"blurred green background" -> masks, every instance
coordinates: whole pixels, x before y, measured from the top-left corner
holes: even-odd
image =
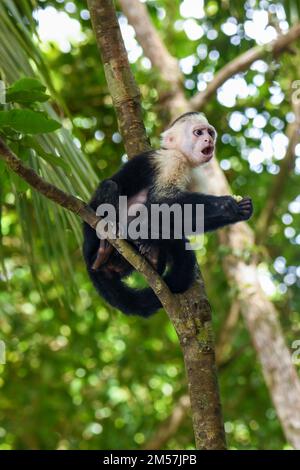
[[[0,366],[0,449],[132,449],[144,447],[172,412],[181,397],[187,393],[183,361],[175,332],[164,312],[160,312],[148,321],[123,315],[108,307],[96,294],[87,277],[80,249],[81,229],[79,222],[33,192],[0,165],[1,233],[0,312],[0,339],[6,344],[6,363]],[[48,149],[55,147],[70,166],[69,172],[31,156],[31,162],[45,177],[87,200],[98,181],[112,174],[119,166],[124,150],[92,31],[85,1],[4,1],[0,5],[0,73],[3,80],[9,84],[21,76],[39,76],[52,96],[47,110],[61,118],[64,124],[63,139],[50,135],[40,139]],[[204,110],[218,132],[217,156],[235,194],[252,195],[256,213],[249,223],[253,229],[266,202],[287,147],[286,128],[293,119],[291,103],[292,83],[299,78],[299,48],[294,44],[292,53],[281,56],[279,63],[271,58],[254,63],[248,71],[227,82]],[[216,71],[243,51],[272,39],[279,26],[283,31],[299,20],[299,1],[196,1],[162,0],[147,2],[152,19],[170,51],[178,58],[185,77],[186,96],[204,89]],[[239,318],[221,361],[219,376],[227,440],[231,449],[288,449],[243,320]],[[261,285],[278,309],[288,346],[300,337],[299,307],[300,265],[300,196],[299,192],[300,150],[299,144],[296,148],[295,163],[283,187],[268,233],[256,248],[260,259]],[[158,99],[163,85],[134,37],[134,32],[118,8],[119,19],[133,71],[142,91],[145,125],[155,147],[167,118],[162,101]],[[227,283],[221,265],[226,250],[213,234],[208,234],[199,257],[212,309],[217,342],[236,293]],[[194,448],[191,417],[187,412],[178,429],[162,448]]]

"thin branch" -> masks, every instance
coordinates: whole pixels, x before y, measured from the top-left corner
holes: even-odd
[[[289,173],[293,170],[295,162],[295,148],[300,140],[300,104],[296,102],[293,106],[295,121],[288,126],[287,135],[290,138],[284,159],[281,160],[279,173],[275,176],[264,208],[257,222],[257,228],[256,237],[257,243],[260,243],[266,235],[268,231],[277,208],[283,192],[289,180]]]
[[[177,60],[168,52],[163,42],[154,27],[150,19],[145,5],[138,0],[119,0],[122,9],[128,20],[135,30],[137,38],[143,49],[145,54],[160,71],[162,78],[168,80],[170,84],[170,92],[173,96],[172,105],[177,102],[179,104],[175,108],[175,116],[183,107],[185,111],[187,110],[201,110],[224,82],[237,73],[247,70],[252,63],[270,54],[276,57],[287,49],[294,42],[300,37],[300,23],[295,25],[285,34],[280,35],[276,40],[264,46],[257,46],[242,54],[222,68],[215,76],[204,91],[196,94],[188,103],[184,101],[184,97],[182,87],[183,77],[178,74],[179,69]]]
[[[179,67],[178,62],[168,51],[161,39],[148,14],[146,4],[140,2],[140,0],[119,0],[123,12],[127,18],[129,23],[133,25],[138,38],[138,40],[146,55],[151,61],[153,65],[160,71],[162,79],[168,84],[168,93],[164,102],[168,101],[168,108],[175,108],[179,113],[181,108],[185,110],[185,98],[182,86],[183,77]]]
[[[209,449],[223,449],[225,445],[225,439],[223,434],[221,413],[216,376],[215,361],[211,321],[211,310],[205,293],[203,281],[199,272],[197,280],[189,291],[181,295],[172,295],[165,283],[144,258],[134,251],[123,239],[109,239],[110,242],[134,268],[142,274],[161,301],[177,332],[183,351],[184,358],[188,375],[196,443],[198,448]],[[37,191],[52,201],[77,215],[94,228],[101,219],[78,198],[68,194],[47,182],[24,164],[9,148],[4,141],[0,138],[0,157],[12,171],[18,175]],[[199,396],[203,401],[199,402]]]
[[[49,199],[56,203],[80,216],[82,219],[94,228],[99,220],[95,216],[94,212],[85,205],[80,199],[68,194],[42,179],[32,168],[26,166],[11,150],[6,144],[3,139],[0,138],[0,157],[12,171],[18,175],[32,187]]]
[[[182,82],[182,75],[177,62],[171,55],[161,40],[157,31],[149,18],[146,5],[139,0],[119,0],[119,4],[120,4],[124,13],[127,18],[129,23],[134,25],[135,31],[138,37],[139,43],[154,66],[158,68],[162,72],[162,76],[166,81],[177,84]]]
[[[235,74],[242,72],[248,69],[252,63],[271,54],[276,57],[287,49],[289,45],[296,41],[300,36],[300,22],[294,26],[285,34],[281,35],[274,41],[264,46],[256,46],[236,58],[223,67],[215,76],[204,91],[197,94],[191,99],[190,104],[194,110],[201,110],[207,103],[223,83]]]

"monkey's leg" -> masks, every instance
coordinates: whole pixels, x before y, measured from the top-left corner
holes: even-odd
[[[162,242],[164,252],[168,253],[170,268],[165,277],[164,280],[173,293],[178,293],[185,292],[191,285],[195,278],[196,270],[195,271],[196,259],[194,252],[186,249],[186,244],[189,240],[183,239],[181,240],[171,240]]]
[[[112,180],[105,180],[99,185],[91,202],[90,205],[95,211],[102,204],[112,204],[116,210],[118,206],[119,190],[117,183]],[[108,241],[104,239],[99,239],[99,246],[96,253],[96,258],[93,263],[91,267],[93,270],[97,270],[103,266],[109,259],[114,251],[113,247]]]

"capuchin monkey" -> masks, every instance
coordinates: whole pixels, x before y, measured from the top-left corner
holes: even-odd
[[[196,176],[200,166],[210,161],[214,154],[216,138],[216,132],[202,113],[188,112],[177,118],[162,135],[162,144],[160,150],[153,150],[137,155],[125,164],[110,178],[102,182],[97,189],[89,205],[95,212],[101,204],[112,204],[116,210],[119,206],[119,196],[128,196],[128,213],[132,206],[144,204],[148,210],[155,204],[166,204],[170,207],[176,203],[184,210],[185,205],[192,207],[192,229],[197,229],[196,218],[196,206],[200,204],[204,205],[204,232],[211,231],[224,226],[249,219],[253,211],[251,199],[246,197],[238,201],[232,196],[213,196],[190,191],[189,188],[195,187]],[[151,288],[137,289],[130,288],[123,279],[133,272],[133,267],[104,239],[99,240],[95,230],[84,222],[84,235],[83,252],[89,275],[98,292],[109,304],[125,313],[148,317],[162,307],[160,301]],[[127,239],[133,247],[143,255],[163,278],[172,293],[181,293],[187,290],[195,279],[196,269],[196,259],[193,251],[185,249],[189,233],[184,233],[180,239],[175,238],[174,233],[175,222],[170,224],[170,239],[164,239],[158,226],[159,237],[154,239],[150,238],[135,240]]]

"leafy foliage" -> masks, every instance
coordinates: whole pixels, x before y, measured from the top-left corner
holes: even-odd
[[[45,113],[29,110],[31,109],[14,109],[7,111],[0,111],[0,128],[4,129],[8,128],[8,133],[11,129],[24,134],[37,134],[46,133],[54,131],[60,127],[60,124],[56,121],[52,119],[49,119]]]
[[[80,251],[81,227],[78,221],[41,197],[0,166],[1,216],[0,338],[6,343],[6,364],[1,366],[0,385],[0,448],[72,448],[76,449],[139,448],[153,436],[162,421],[168,417],[180,396],[186,392],[182,360],[175,333],[164,314],[160,313],[148,321],[125,317],[113,311],[96,295],[85,274]],[[6,114],[12,111],[41,112],[64,125],[54,133],[36,134],[20,127],[14,149],[18,155],[47,179],[66,190],[87,200],[98,181],[116,171],[124,152],[105,78],[83,0],[22,2],[4,0],[0,5],[0,75],[8,87]],[[271,56],[238,76],[249,93],[237,97],[232,105],[221,103],[220,90],[204,110],[208,118],[216,127],[219,135],[217,155],[234,192],[243,195],[249,194],[254,198],[255,215],[251,225],[254,230],[279,170],[284,153],[275,153],[291,119],[291,83],[299,77],[299,45],[293,44],[293,52],[274,60]],[[209,83],[213,74],[238,55],[256,44],[256,40],[245,33],[254,11],[268,11],[269,22],[279,25],[272,3],[287,15],[278,21],[291,23],[299,19],[299,1],[253,2],[205,1],[203,18],[187,18],[181,15],[180,0],[147,1],[152,20],[170,51],[179,58],[184,74],[186,96],[192,96]],[[231,448],[246,449],[278,449],[287,447],[245,327],[239,319],[220,368],[221,393],[228,441]],[[291,347],[300,336],[299,258],[298,253],[300,222],[297,200],[299,196],[299,149],[288,181],[282,189],[280,201],[262,245],[248,248],[258,254],[263,285],[278,308],[287,342]],[[212,234],[206,236],[199,257],[213,309],[217,342],[237,291],[229,288],[221,266],[226,250]],[[159,133],[168,119],[162,97],[169,90],[140,51],[132,62],[132,68],[142,91],[146,126],[154,145],[158,144]],[[50,7],[65,13],[79,24],[84,38],[70,43],[69,51],[61,52],[58,43],[47,44],[36,41],[36,12]],[[165,448],[193,448],[193,440],[190,418],[188,415],[177,433],[165,444]],[[190,39],[184,22],[189,19],[204,30],[199,40]],[[224,24],[234,24],[234,34],[225,34]],[[120,20],[127,24],[119,11]]]
[[[22,104],[30,104],[36,102],[45,102],[51,97],[45,93],[46,87],[41,84],[39,80],[34,78],[26,77],[17,81],[11,86],[8,89],[6,93],[6,102],[14,102]]]

